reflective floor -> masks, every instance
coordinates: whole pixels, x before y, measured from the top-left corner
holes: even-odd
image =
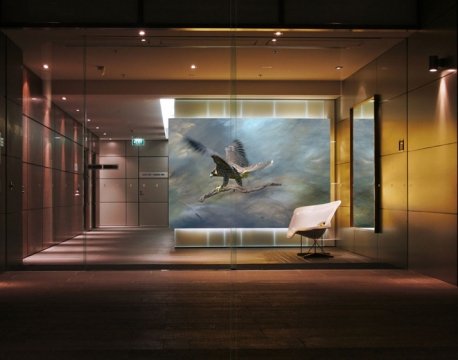
[[[228,270],[172,271],[25,271],[0,274],[0,359],[17,360],[105,360],[245,359],[382,360],[456,359],[458,352],[458,287],[404,270],[367,270],[288,270],[232,271]]]
[[[47,249],[24,259],[24,266],[35,266],[56,265],[60,266],[97,265],[138,265],[167,267],[186,266],[194,267],[201,266],[226,268],[235,266],[307,268],[354,268],[384,266],[368,258],[334,247],[325,248],[334,256],[330,258],[319,258],[307,259],[297,256],[299,249],[299,237],[298,247],[280,248],[174,248],[173,230],[168,229],[140,228],[104,228],[90,232]]]

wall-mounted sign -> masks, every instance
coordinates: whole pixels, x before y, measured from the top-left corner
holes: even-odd
[[[104,169],[109,170],[115,170],[119,168],[118,164],[89,164],[88,167],[88,169],[93,170],[100,170]]]
[[[167,178],[168,176],[168,172],[140,172],[139,174],[140,178]]]
[[[145,144],[145,139],[143,138],[132,138],[131,142],[132,146],[144,146]]]

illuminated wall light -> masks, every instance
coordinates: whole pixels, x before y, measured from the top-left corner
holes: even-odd
[[[339,65],[334,68],[337,70],[342,70],[343,68],[343,66]]]
[[[146,32],[144,30],[140,30],[138,34],[141,36],[145,36]]]
[[[76,109],[76,112],[80,112],[80,109]]]
[[[198,67],[194,64],[193,64],[189,67],[193,70],[194,70]]]
[[[105,136],[108,134],[105,132],[102,134]]]
[[[49,69],[49,65],[47,64],[43,64],[42,68],[43,66],[43,69],[48,70]]]
[[[281,36],[284,34],[280,31],[278,31],[273,34],[276,36]]]
[[[433,73],[437,72],[441,68],[446,68],[450,67],[450,63],[449,59],[445,58],[440,58],[436,55],[432,55],[434,56],[429,56],[428,68],[429,72]]]
[[[143,38],[142,37],[141,42],[146,42],[146,40],[147,39]]]
[[[64,95],[61,99],[64,101],[68,100],[67,99]]]
[[[175,116],[174,111],[175,113],[175,99],[171,99],[163,98],[160,101],[162,115],[164,130],[165,138],[168,139],[168,137],[169,119],[174,117]]]
[[[98,126],[96,126],[97,131],[100,127]]]
[[[275,42],[277,42],[277,40],[278,39],[274,38],[270,41]]]

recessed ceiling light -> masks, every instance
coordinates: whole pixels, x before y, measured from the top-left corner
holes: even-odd
[[[274,33],[275,35],[276,36],[280,36],[284,34],[280,31],[278,31]]]
[[[193,64],[189,67],[193,70],[194,70],[198,67],[194,64]]]
[[[76,109],[76,112],[80,112],[80,109]]]
[[[274,38],[270,41],[275,42],[278,40],[275,38]]]
[[[144,36],[146,34],[144,30],[140,30],[139,33],[140,36]]]
[[[67,99],[64,95],[61,99],[64,101],[68,100]]]
[[[48,68],[49,70],[49,65],[47,64],[43,64],[43,69],[47,70]]]
[[[340,70],[343,69],[343,66],[339,65],[335,67],[336,70]]]
[[[146,40],[147,39],[143,38],[142,37],[141,42],[146,42]]]
[[[100,127],[98,126],[96,126],[97,131]]]

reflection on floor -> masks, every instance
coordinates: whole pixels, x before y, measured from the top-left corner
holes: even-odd
[[[239,248],[235,249],[221,248],[202,248],[174,249],[173,230],[161,228],[104,228],[92,231],[28,257],[23,262],[25,266],[45,265],[155,265],[176,267],[177,266],[211,266],[215,267],[244,266],[266,267],[273,266],[282,266],[291,268],[325,268],[334,267],[346,268],[379,267],[383,265],[365,257],[334,247],[328,249],[332,254],[334,258],[314,259],[307,259],[297,256],[298,248]]]

